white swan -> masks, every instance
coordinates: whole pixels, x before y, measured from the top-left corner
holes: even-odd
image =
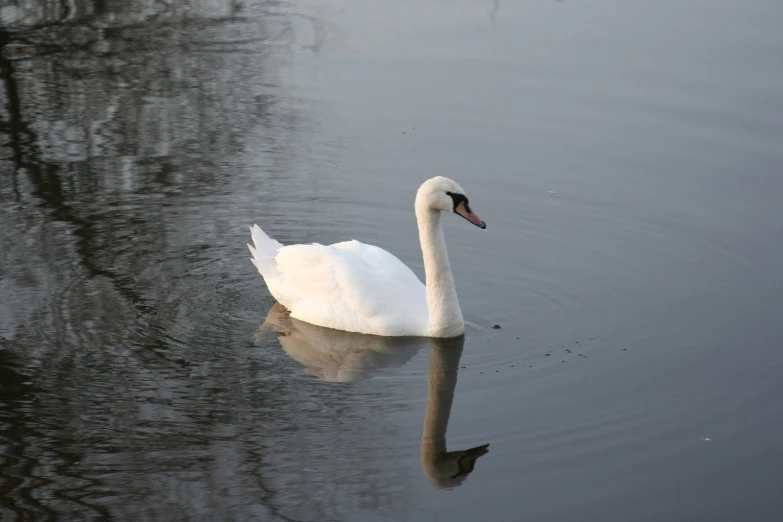
[[[263,277],[272,296],[291,312],[291,317],[316,325],[345,331],[383,336],[455,337],[464,334],[464,322],[457,296],[440,219],[441,211],[453,211],[482,229],[487,226],[470,208],[465,192],[457,183],[440,175],[424,182],[416,193],[415,206],[427,286],[422,284],[413,272],[397,258],[383,249],[353,240],[330,245],[304,244],[284,246],[268,236],[256,225],[250,228],[254,246],[248,246],[253,256],[251,260]]]

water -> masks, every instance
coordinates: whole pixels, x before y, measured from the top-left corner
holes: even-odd
[[[0,516],[1,520],[567,521],[770,521],[783,519],[782,429],[783,234],[783,40],[781,3],[767,0],[671,2],[343,2],[63,2],[26,0],[2,6],[0,108]],[[247,258],[248,226],[257,222],[284,243],[356,239],[383,246],[423,274],[411,202],[418,183],[436,173],[453,177],[468,191],[473,208],[489,225],[484,232],[456,218],[445,221],[448,246],[468,330],[463,343],[372,341],[289,324],[290,336],[261,327],[275,304]]]

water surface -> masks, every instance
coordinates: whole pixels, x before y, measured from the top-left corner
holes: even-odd
[[[782,4],[767,0],[673,2],[444,1],[367,3],[193,0],[179,3],[26,1],[0,6],[0,212],[0,516],[3,520],[538,521],[770,521],[783,519],[782,329],[783,289],[783,83]],[[416,187],[439,173],[457,179],[488,226],[485,232],[456,219],[444,219],[449,250],[468,331],[458,344],[358,338],[275,320],[273,302],[247,253],[248,226],[256,222],[283,243],[356,239],[385,247],[423,275],[412,205]]]

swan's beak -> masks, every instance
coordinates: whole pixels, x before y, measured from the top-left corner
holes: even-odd
[[[458,205],[454,209],[454,211],[467,220],[482,229],[486,228],[485,222],[479,218],[476,214],[472,212],[468,204],[464,201],[460,201]]]

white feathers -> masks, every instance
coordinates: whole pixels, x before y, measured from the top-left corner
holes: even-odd
[[[355,241],[348,241],[326,246],[319,244],[302,244],[283,246],[269,237],[256,225],[250,229],[255,247],[248,245],[253,255],[252,261],[263,277],[273,297],[290,311],[293,318],[317,325],[346,331],[387,336],[420,336],[426,333],[428,316],[425,287],[410,269],[394,256],[383,249]]]
[[[255,246],[247,245],[252,255],[251,261],[265,278],[267,274],[272,277],[276,271],[276,266],[274,262],[274,258],[283,246],[278,242],[266,235],[260,227],[256,225],[250,228],[253,242]]]

